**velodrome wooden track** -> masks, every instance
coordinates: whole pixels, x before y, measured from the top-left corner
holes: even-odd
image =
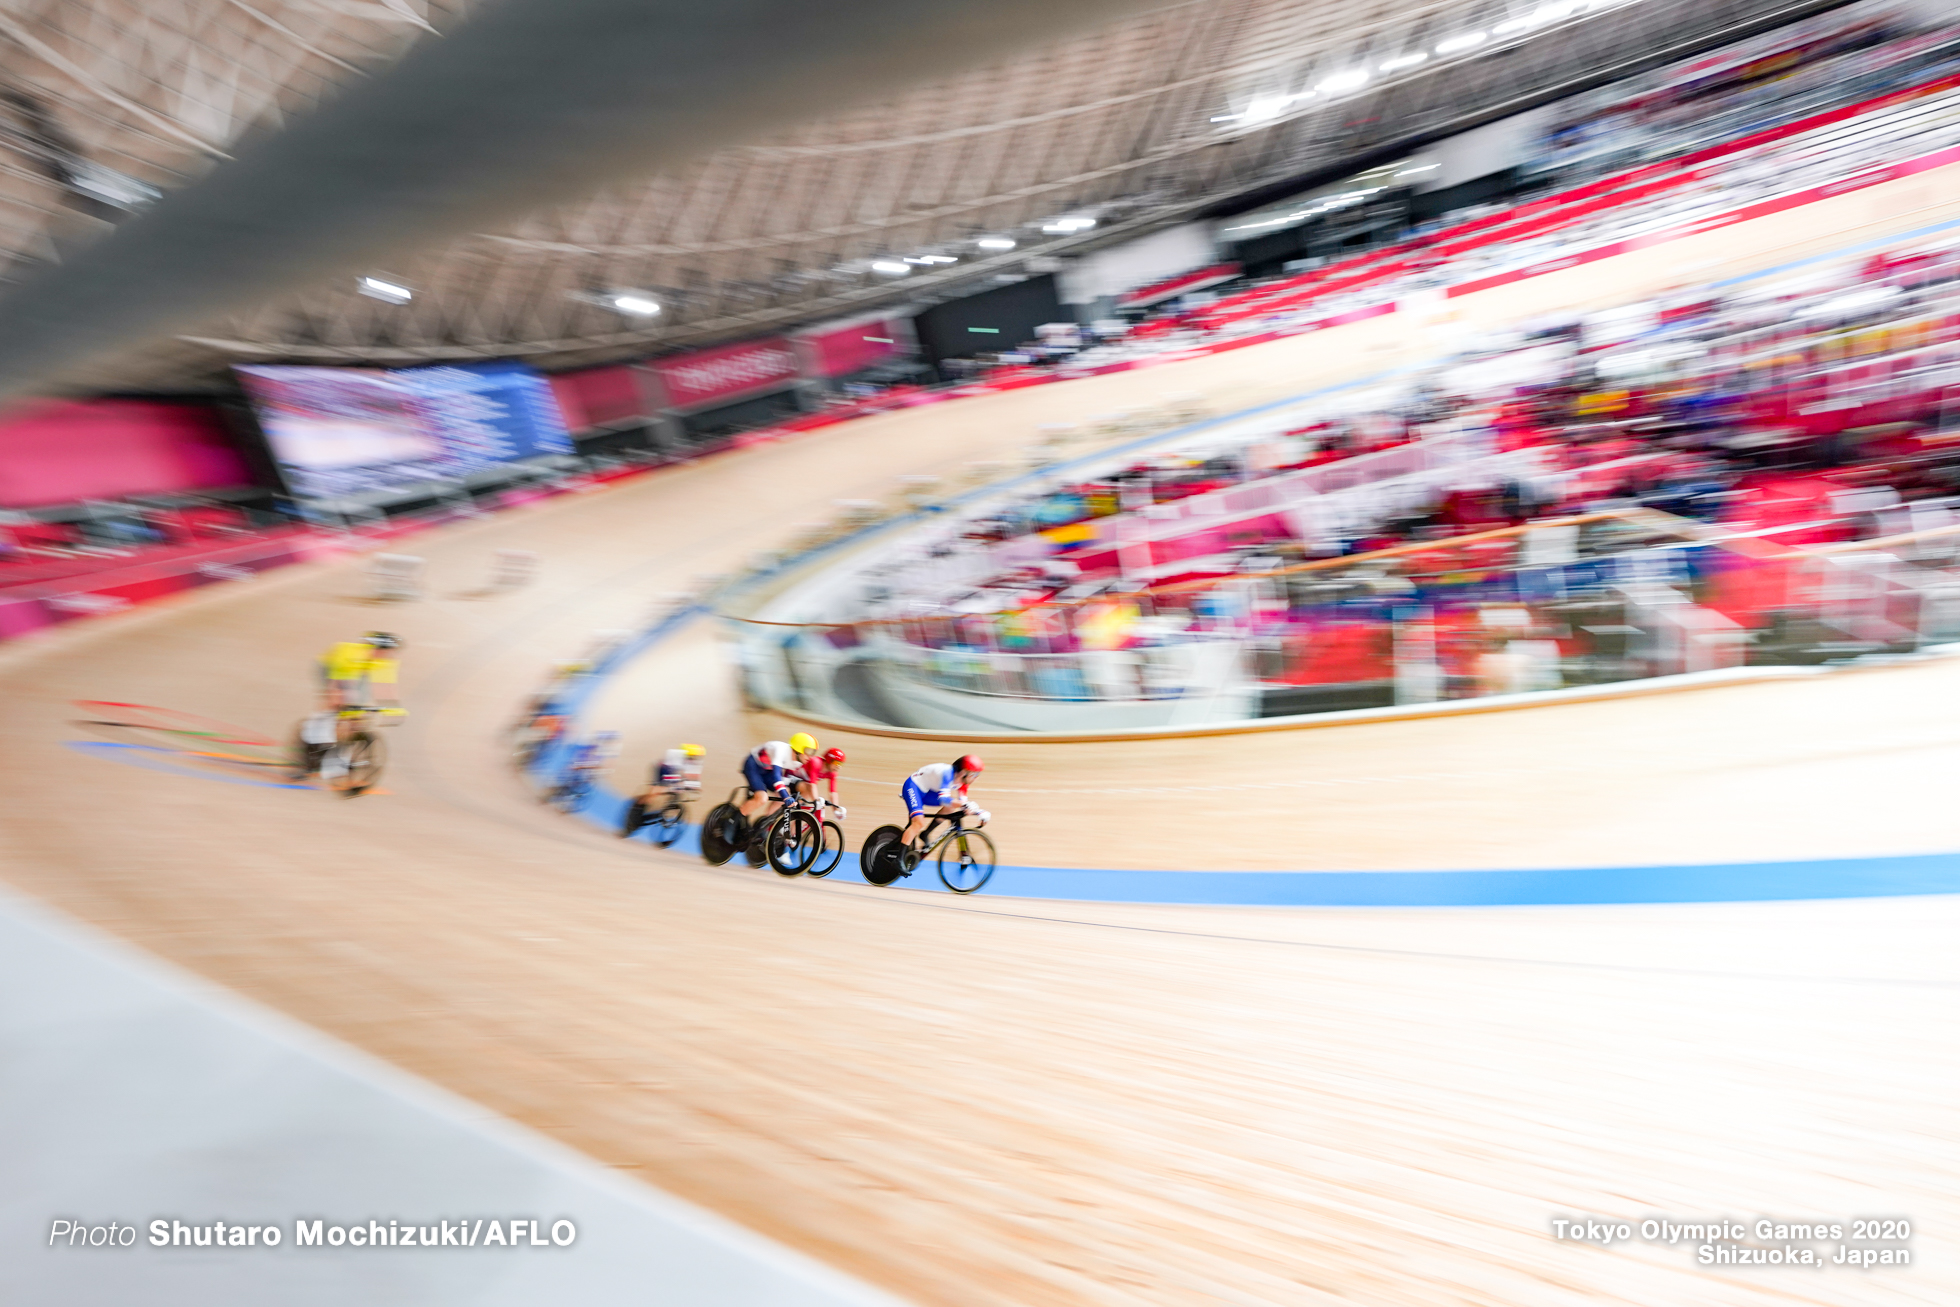
[[[836,499],[1023,445],[1037,423],[1119,407],[1127,395],[1198,388],[1229,409],[1387,367],[1435,348],[1439,332],[1754,267],[1960,216],[1954,169],[1468,299],[1457,323],[1397,317],[1187,364],[889,416],[421,538],[434,597],[385,612],[360,605],[351,564],[301,567],[3,651],[6,878],[56,905],[686,1197],[924,1303],[1857,1304],[1958,1301],[1955,899],[1443,911],[1195,909],[947,897],[797,882],[627,847],[540,810],[505,764],[495,733],[547,667],[598,628],[634,625],[658,593],[731,566]],[[1960,757],[1960,668],[1939,662],[1882,672],[1446,720],[1143,744],[991,747],[987,794],[1007,861],[1058,866],[1374,869],[1607,865],[1950,850],[1960,843],[1949,783]],[[80,698],[162,704],[279,734],[308,706],[308,661],[330,641],[378,624],[408,637],[407,703],[385,794],[360,800],[157,774],[65,747]],[[1549,1221],[1581,1213],[1640,1219],[1913,1217],[1915,1266],[1890,1271],[1704,1270],[1686,1247],[1559,1245]],[[709,745],[712,777],[775,724],[743,717],[710,639],[697,628],[634,666],[597,700],[591,721],[622,726],[636,760],[681,737]],[[881,822],[924,745],[849,737],[853,831]],[[498,600],[468,599],[502,545],[541,550],[542,582]],[[1322,788],[1250,789],[1277,776]]]

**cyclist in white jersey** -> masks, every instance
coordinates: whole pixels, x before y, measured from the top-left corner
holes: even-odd
[[[911,848],[931,816],[963,810],[973,815],[978,826],[985,826],[991,815],[972,804],[967,793],[968,787],[984,768],[982,760],[974,755],[964,755],[953,762],[928,764],[914,772],[901,786],[901,796],[906,806],[909,819],[900,839]]]

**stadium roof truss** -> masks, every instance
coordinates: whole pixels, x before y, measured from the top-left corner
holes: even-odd
[[[373,275],[414,291],[405,305],[360,294],[354,280],[250,311],[153,350],[102,382],[127,388],[191,386],[235,361],[413,362],[518,356],[552,367],[604,362],[969,289],[1038,261],[1181,220],[1233,196],[1308,174],[1408,138],[1467,124],[1834,4],[1769,0],[1440,0],[1191,0],[1005,64],[919,85],[904,96],[569,202],[507,230],[482,232]],[[455,0],[24,0],[0,5],[0,250],[16,267],[50,261],[225,158],[246,135],[272,131],[297,114],[467,17]],[[657,316],[622,312],[620,294],[659,304]]]

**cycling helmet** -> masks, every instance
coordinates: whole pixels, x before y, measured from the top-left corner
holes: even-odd
[[[812,736],[804,732],[798,732],[790,737],[788,743],[793,751],[806,755],[811,753],[815,750],[817,742]]]
[[[364,642],[377,649],[395,649],[400,647],[401,643],[397,636],[384,632],[370,631],[363,638]]]
[[[846,753],[839,748],[833,747],[824,751],[820,759],[825,763],[832,766],[840,766],[846,762]]]
[[[680,750],[685,757],[692,758],[704,757],[705,751],[699,744],[685,743],[680,746]]]
[[[952,764],[955,772],[966,772],[976,774],[984,772],[984,765],[981,759],[975,755],[963,755]]]

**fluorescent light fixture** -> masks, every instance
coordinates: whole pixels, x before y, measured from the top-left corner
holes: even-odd
[[[1097,219],[1077,216],[1054,219],[1042,226],[1041,231],[1051,234],[1070,234],[1091,229],[1097,225]]]
[[[1531,27],[1536,25],[1536,21],[1531,15],[1495,24],[1491,30],[1493,35],[1504,35]]]
[[[1487,33],[1480,31],[1461,34],[1439,43],[1434,49],[1440,55],[1447,55],[1471,49],[1483,43],[1487,38]]]
[[[902,275],[907,274],[912,270],[907,263],[901,261],[888,259],[873,260],[870,266],[872,271],[890,275]]]
[[[1290,96],[1269,96],[1256,98],[1250,102],[1243,115],[1245,122],[1258,122],[1269,121],[1280,116],[1290,102]]]
[[[1416,53],[1395,58],[1381,64],[1378,70],[1384,73],[1389,73],[1416,66],[1426,62],[1428,55],[1423,53]]]
[[[977,239],[975,243],[978,248],[991,251],[1008,251],[1017,247],[1017,242],[1011,238],[996,236],[988,236]]]
[[[948,264],[958,262],[955,257],[940,255],[923,255],[921,256],[907,256],[903,261],[908,264],[925,265]]]
[[[1317,84],[1315,91],[1328,94],[1338,94],[1358,89],[1369,81],[1369,74],[1364,70],[1352,70],[1334,76]]]
[[[1441,168],[1439,163],[1429,163],[1405,169],[1395,174],[1397,178],[1412,176]]]
[[[661,312],[661,305],[647,296],[628,292],[616,294],[610,297],[610,304],[620,312],[635,316],[654,316]]]
[[[371,276],[364,276],[359,279],[358,286],[359,293],[371,298],[398,305],[405,304],[413,299],[413,290],[402,285]]]
[[[1246,116],[1242,113],[1229,114],[1217,116],[1213,116],[1210,121],[1216,123],[1238,121]]]

